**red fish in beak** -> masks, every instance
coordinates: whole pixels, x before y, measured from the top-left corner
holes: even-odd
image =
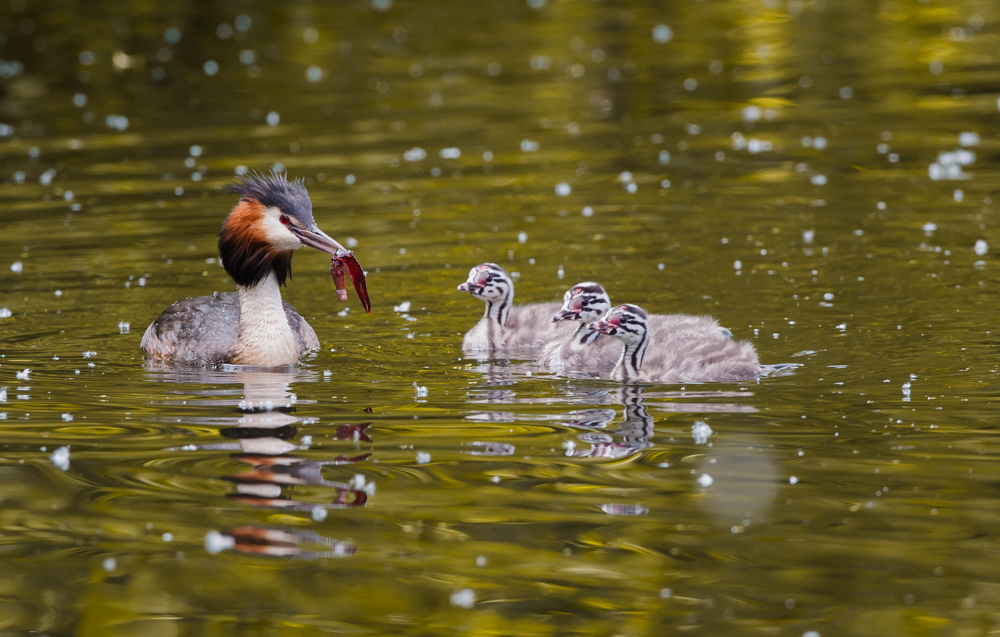
[[[340,248],[332,258],[331,265],[331,274],[334,280],[339,301],[347,301],[346,282],[345,273],[350,276],[353,285],[366,312],[370,314],[371,305],[366,285],[366,273],[354,255],[352,251]]]

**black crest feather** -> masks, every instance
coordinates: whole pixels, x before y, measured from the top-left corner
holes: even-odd
[[[241,200],[258,202],[267,207],[276,207],[286,214],[296,217],[308,227],[314,222],[311,201],[301,178],[289,181],[286,174],[280,174],[272,170],[267,176],[254,170],[238,177],[228,186],[230,191],[240,196]]]

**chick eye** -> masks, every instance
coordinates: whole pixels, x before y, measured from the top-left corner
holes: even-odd
[[[280,214],[279,221],[284,225],[288,225],[290,222],[290,218],[286,215],[282,214],[281,216]]]

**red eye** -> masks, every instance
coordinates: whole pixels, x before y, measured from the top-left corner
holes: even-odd
[[[287,225],[290,223],[289,217],[285,215],[280,215],[279,220],[282,224]]]

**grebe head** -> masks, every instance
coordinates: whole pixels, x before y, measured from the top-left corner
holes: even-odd
[[[625,304],[613,308],[602,320],[588,324],[590,329],[619,339],[627,345],[641,343],[644,339],[648,328],[647,323],[648,316],[645,310],[635,305]]]
[[[564,295],[563,305],[561,309],[553,318],[553,322],[569,320],[588,323],[599,319],[605,315],[611,308],[609,296],[600,284],[592,282],[584,282],[573,286]]]
[[[458,286],[458,291],[465,291],[480,298],[486,302],[498,302],[512,295],[513,289],[513,282],[508,273],[498,265],[491,263],[485,263],[471,268],[467,281]]]
[[[237,178],[229,187],[230,191],[240,196],[240,200],[223,223],[219,235],[219,254],[225,269],[238,285],[252,286],[264,279],[273,270],[280,285],[290,275],[292,251],[304,245],[334,255],[344,247],[320,230],[313,218],[311,200],[300,178],[289,182],[288,178],[273,171],[268,175],[252,172]]]

